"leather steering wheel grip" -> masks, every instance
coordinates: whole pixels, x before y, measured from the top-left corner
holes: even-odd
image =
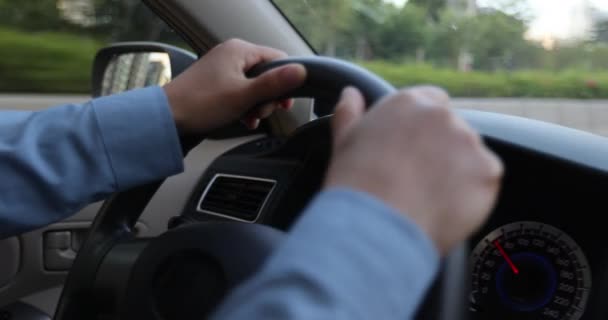
[[[365,99],[367,106],[371,106],[383,97],[396,91],[394,87],[383,79],[365,69],[345,61],[333,58],[311,56],[313,57],[294,57],[273,61],[255,66],[246,74],[250,77],[254,77],[274,68],[289,64],[299,64],[303,65],[307,72],[307,77],[303,85],[290,92],[282,98],[309,97],[325,101],[328,108],[324,110],[316,110],[319,116],[323,116],[331,114],[336,101],[344,88],[348,86],[352,86],[360,89]]]

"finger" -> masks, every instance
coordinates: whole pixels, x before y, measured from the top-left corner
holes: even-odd
[[[451,124],[455,131],[463,133],[460,135],[465,137],[464,138],[469,145],[478,146],[482,146],[483,142],[479,133],[468,124],[465,120],[458,116],[454,115],[451,119]]]
[[[280,102],[280,106],[282,109],[289,110],[294,104],[294,99],[285,99]]]
[[[215,47],[225,49],[225,54],[233,55],[241,61],[238,66],[241,70],[246,71],[259,63],[284,58],[288,56],[285,52],[272,48],[258,45],[239,39],[231,39]]]
[[[270,103],[253,109],[249,111],[241,121],[244,124],[251,129],[255,129],[259,124],[261,120],[269,117],[278,109],[284,109],[283,105],[287,103],[288,99],[283,101]]]
[[[247,116],[240,121],[249,129],[252,130],[256,129],[259,125],[261,120],[254,115],[250,115],[252,116]]]
[[[280,108],[280,107],[279,103],[274,102],[276,103],[271,103],[255,108],[251,113],[256,117],[260,119],[264,119],[270,116],[276,109]]]
[[[496,182],[500,182],[504,174],[504,166],[502,160],[492,151],[484,147],[483,152],[484,159],[487,164],[487,176],[492,180]]]
[[[348,135],[351,130],[360,120],[364,114],[365,106],[365,102],[361,93],[355,87],[346,87],[343,91],[340,99],[336,106],[332,121],[332,129],[334,145],[339,145],[344,138]]]
[[[415,86],[405,90],[414,96],[417,104],[421,106],[435,107],[440,106],[449,106],[450,99],[448,93],[443,89],[439,87],[435,86],[425,85],[420,86]]]
[[[489,193],[489,196],[485,196],[485,200],[481,200],[480,203],[487,202],[487,207],[482,211],[486,212],[490,212],[495,205],[500,192],[504,171],[504,167],[502,162],[498,156],[489,150],[484,150],[482,157],[483,164],[477,167],[477,171],[483,171],[482,176],[484,183],[480,185],[481,189],[479,193],[481,195]],[[480,168],[485,168],[481,170]]]
[[[288,57],[287,53],[280,50],[264,46],[255,45],[250,43],[246,43],[248,47],[243,52],[245,55],[243,70],[247,71],[254,66],[260,63],[271,61],[279,59],[283,59]]]
[[[286,110],[290,108],[292,104],[292,99],[288,99],[280,101],[266,104],[262,106],[257,107],[249,111],[245,117],[246,118],[253,118],[264,119],[269,117],[278,109],[282,109]]]
[[[259,76],[250,80],[250,84],[246,96],[247,101],[260,103],[261,102],[273,101],[282,96],[284,96],[290,91],[302,85],[306,77],[306,70],[302,65],[296,64],[291,64],[265,72]]]

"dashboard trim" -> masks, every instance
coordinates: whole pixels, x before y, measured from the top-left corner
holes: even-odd
[[[462,117],[485,138],[493,139],[499,142],[512,144],[520,148],[529,150],[539,154],[545,154],[569,162],[604,172],[608,172],[608,138],[583,131],[551,123],[521,117],[482,111],[461,109],[456,112]]]

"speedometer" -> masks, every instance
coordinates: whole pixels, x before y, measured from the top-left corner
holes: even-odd
[[[506,319],[555,319],[578,320],[583,314],[591,286],[591,273],[585,256],[574,240],[557,228],[542,223],[525,221],[505,225],[489,233],[474,249],[471,256],[472,272],[471,310],[475,319],[491,319],[495,320]]]

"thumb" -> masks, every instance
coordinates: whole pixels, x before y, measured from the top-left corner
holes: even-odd
[[[365,110],[365,102],[363,97],[359,90],[353,87],[346,87],[342,92],[340,99],[336,106],[332,121],[332,129],[334,146],[341,144],[341,142],[349,133],[352,128],[359,122],[363,115]]]
[[[269,102],[285,95],[290,90],[294,89],[303,84],[306,77],[306,69],[301,64],[290,64],[279,68],[267,71],[255,78],[253,78],[248,91],[249,95],[248,97],[249,101],[254,101],[258,103]]]

